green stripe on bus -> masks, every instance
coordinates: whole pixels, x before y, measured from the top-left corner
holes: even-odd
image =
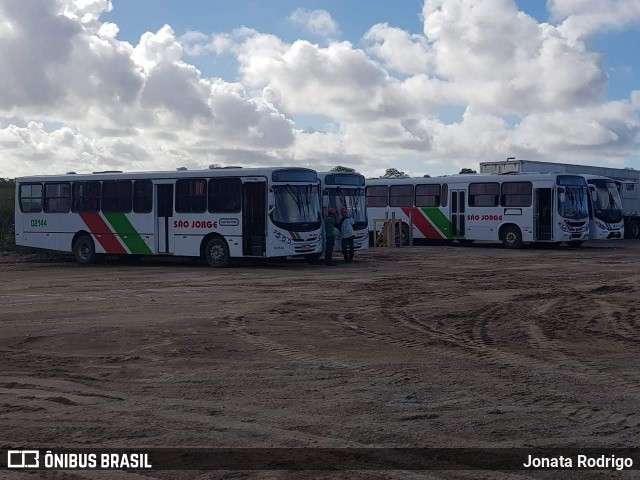
[[[124,213],[103,213],[104,216],[116,233],[125,244],[129,250],[131,254],[148,255],[153,253],[138,233],[128,219]]]
[[[451,222],[447,217],[439,208],[433,207],[423,207],[421,209],[431,222],[441,231],[445,238],[452,238],[451,229]]]

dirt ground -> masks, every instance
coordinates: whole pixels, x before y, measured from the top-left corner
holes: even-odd
[[[241,265],[225,270],[212,270],[189,261],[146,261],[138,266],[115,262],[83,268],[67,260],[0,258],[0,444],[40,447],[66,446],[85,447],[484,447],[543,446],[618,447],[636,445],[640,431],[640,242],[592,244],[583,248],[529,249],[510,251],[492,246],[426,246],[362,253],[352,265],[312,266],[296,260],[268,266]],[[528,473],[436,472],[271,472],[253,473],[232,472],[58,473],[49,476],[56,479],[245,478],[531,478]],[[40,478],[34,474],[12,473],[9,479]],[[554,472],[539,478],[565,478]],[[611,478],[606,472],[592,478]]]

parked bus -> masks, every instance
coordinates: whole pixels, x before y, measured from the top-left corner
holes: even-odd
[[[99,254],[132,255],[168,255],[202,257],[213,267],[227,267],[232,258],[244,257],[263,258],[313,254],[322,250],[321,233],[322,229],[317,176],[314,170],[299,168],[273,168],[245,169],[240,167],[189,171],[134,173],[109,172],[16,178],[16,244],[72,253],[80,264],[93,263]]]
[[[432,178],[383,179],[367,180],[366,195],[369,219],[392,218],[402,219],[402,237],[404,245],[409,243],[409,225],[413,225],[413,239],[440,240],[468,243],[478,240],[489,241],[501,241],[506,248],[520,248],[524,242],[565,242],[572,246],[580,246],[589,237],[589,221],[587,184],[583,176],[563,174],[532,174],[492,175],[475,174]]]
[[[587,182],[590,194],[589,197],[590,233],[589,238],[592,240],[601,240],[620,239],[624,238],[624,221],[621,196],[616,182],[610,178],[596,175],[582,175]]]
[[[615,168],[603,166],[597,166],[570,164],[551,162],[509,159],[507,161],[487,162],[480,163],[480,172],[492,174],[515,173],[560,173],[600,176],[612,179],[616,184],[620,195],[624,225],[624,238],[640,239],[640,171],[629,168]]]
[[[365,192],[365,177],[359,173],[337,172],[318,172],[318,176],[321,186],[323,208],[335,208],[339,216],[342,208],[346,208],[349,215],[354,219],[354,250],[363,250],[368,249],[369,242],[368,225]],[[336,238],[335,251],[341,252],[341,243],[339,238]]]

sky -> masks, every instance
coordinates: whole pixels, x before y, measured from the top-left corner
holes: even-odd
[[[350,166],[371,177],[393,167],[418,176],[456,173],[462,168],[478,168],[478,162],[504,160],[508,157],[640,169],[640,26],[639,0],[375,0],[365,4],[358,0],[236,0],[230,2],[195,0],[0,0],[0,177],[108,170],[140,171],[207,168],[210,164],[256,166],[308,166],[322,171],[337,165]]]

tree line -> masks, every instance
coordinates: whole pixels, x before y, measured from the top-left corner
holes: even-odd
[[[388,168],[382,176],[378,177],[371,177],[374,178],[386,179],[399,178],[409,178],[410,176],[405,172],[399,170],[395,168]],[[357,173],[355,169],[353,168],[342,166],[336,166],[330,170],[331,172],[344,173]],[[463,168],[460,172],[460,174],[475,174],[478,172],[469,168]],[[430,178],[430,175],[426,174],[422,176],[425,178]]]

